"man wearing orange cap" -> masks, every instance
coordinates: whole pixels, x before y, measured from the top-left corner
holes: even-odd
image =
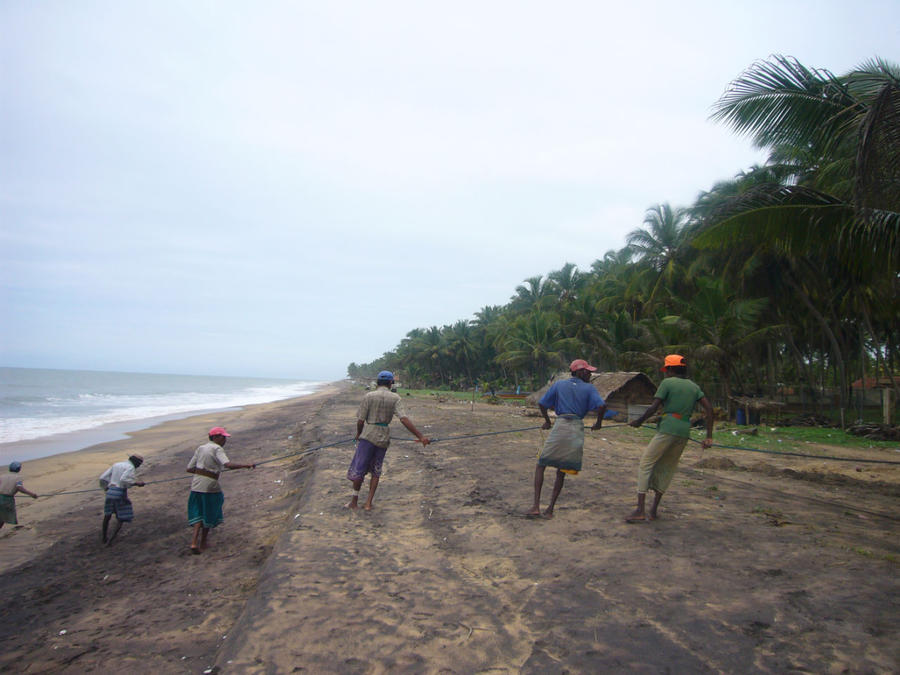
[[[525,515],[540,516],[540,499],[546,466],[553,466],[558,470],[550,502],[544,513],[545,517],[552,518],[555,504],[563,486],[566,473],[576,474],[581,470],[584,440],[583,418],[591,411],[598,410],[597,419],[591,430],[601,429],[602,420],[607,406],[597,390],[590,382],[591,373],[597,369],[582,359],[576,359],[570,365],[571,378],[555,382],[539,401],[539,407],[544,420],[543,429],[551,429],[551,423],[547,411],[552,408],[556,413],[556,421],[539,456],[534,476],[534,500],[532,508]]]
[[[218,480],[220,473],[225,469],[254,469],[256,465],[231,462],[224,452],[223,447],[230,436],[223,427],[212,427],[208,434],[209,442],[198,447],[188,465],[187,472],[194,474],[188,505],[189,524],[194,528],[190,549],[193,554],[199,554],[207,548],[207,539],[210,529],[224,521],[223,512],[224,495]]]
[[[713,422],[713,408],[698,385],[686,377],[687,365],[683,356],[672,354],[666,356],[662,370],[665,374],[665,378],[656,391],[653,403],[640,417],[629,423],[632,427],[638,428],[662,406],[663,412],[657,427],[657,432],[641,456],[638,472],[638,499],[636,509],[626,518],[626,522],[646,522],[657,518],[657,510],[662,497],[672,480],[682,453],[690,436],[690,415],[699,401],[704,410],[706,421],[706,436],[702,446],[707,449],[712,444]],[[655,497],[649,513],[645,513],[645,499],[648,489],[654,490]]]

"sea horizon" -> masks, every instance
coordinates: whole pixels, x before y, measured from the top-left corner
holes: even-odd
[[[216,376],[13,367],[0,367],[0,464],[35,459],[83,449],[97,444],[126,438],[127,434],[169,420],[210,412],[238,409],[245,406],[310,395],[329,382],[322,380],[287,378]]]

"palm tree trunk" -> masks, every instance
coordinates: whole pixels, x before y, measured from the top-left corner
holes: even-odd
[[[802,286],[793,279],[793,275],[789,272],[784,276],[821,327],[831,346],[839,382],[839,400],[841,423],[841,428],[845,428],[845,420],[847,379],[843,355],[838,341],[828,322],[815,306]]]
[[[881,351],[881,343],[877,334],[873,327],[868,306],[863,306],[862,311],[867,330],[872,337],[875,348],[876,367],[875,372],[876,381],[880,377],[879,373],[884,373],[889,379],[896,394],[900,394],[900,387],[898,387],[898,382],[893,375],[893,369],[886,363]],[[886,346],[889,348],[886,340]]]
[[[767,374],[768,384],[767,391],[770,399],[774,400],[776,395],[776,381],[775,368],[774,349],[772,341],[770,339],[767,343]]]
[[[787,343],[790,348],[795,360],[797,367],[797,373],[798,377],[805,377],[809,389],[811,393],[815,393],[816,389],[815,374],[811,366],[807,365],[801,352],[793,339],[793,334],[789,325],[787,324],[785,334]],[[817,403],[814,398],[813,405],[813,412],[818,413]]]

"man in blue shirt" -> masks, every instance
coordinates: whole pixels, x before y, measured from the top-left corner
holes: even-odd
[[[540,516],[540,498],[546,466],[557,468],[556,478],[550,502],[544,513],[545,517],[552,518],[555,504],[562,489],[566,472],[574,475],[581,471],[584,439],[583,419],[590,411],[598,410],[598,417],[591,430],[600,430],[607,407],[596,388],[590,382],[591,373],[597,369],[582,359],[577,359],[570,364],[571,379],[556,381],[538,402],[544,420],[543,429],[551,429],[551,423],[547,409],[553,409],[558,417],[539,456],[534,477],[534,503],[527,516]]]

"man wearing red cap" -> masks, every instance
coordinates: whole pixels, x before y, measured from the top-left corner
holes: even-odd
[[[207,548],[207,539],[210,529],[224,521],[222,508],[224,501],[224,495],[218,480],[220,472],[226,469],[254,469],[256,464],[242,464],[231,462],[222,449],[230,435],[223,427],[212,427],[208,435],[210,441],[198,447],[188,465],[187,472],[194,474],[188,505],[189,525],[193,526],[193,535],[190,549],[193,554],[199,554]]]
[[[551,466],[557,469],[556,479],[550,501],[544,513],[545,517],[552,518],[555,504],[562,489],[566,472],[574,475],[581,471],[584,440],[583,418],[591,411],[598,410],[597,419],[591,430],[601,429],[602,420],[607,406],[597,390],[590,382],[591,373],[597,369],[582,359],[577,359],[570,364],[571,379],[554,382],[538,403],[544,420],[543,429],[551,429],[551,423],[547,411],[552,408],[556,413],[556,421],[539,456],[534,476],[534,504],[526,515],[541,516],[540,499],[546,466]]]
[[[699,401],[704,410],[706,421],[706,436],[702,446],[707,449],[712,444],[713,422],[713,408],[698,385],[686,377],[687,365],[683,356],[672,353],[666,357],[662,370],[665,374],[665,378],[658,388],[652,405],[638,418],[629,423],[632,427],[638,428],[662,406],[663,412],[657,427],[657,432],[640,458],[638,473],[638,499],[636,509],[626,518],[626,522],[645,522],[657,519],[657,510],[662,497],[672,480],[682,453],[690,436],[690,415]],[[655,498],[649,512],[645,514],[645,500],[648,489],[654,490]]]

